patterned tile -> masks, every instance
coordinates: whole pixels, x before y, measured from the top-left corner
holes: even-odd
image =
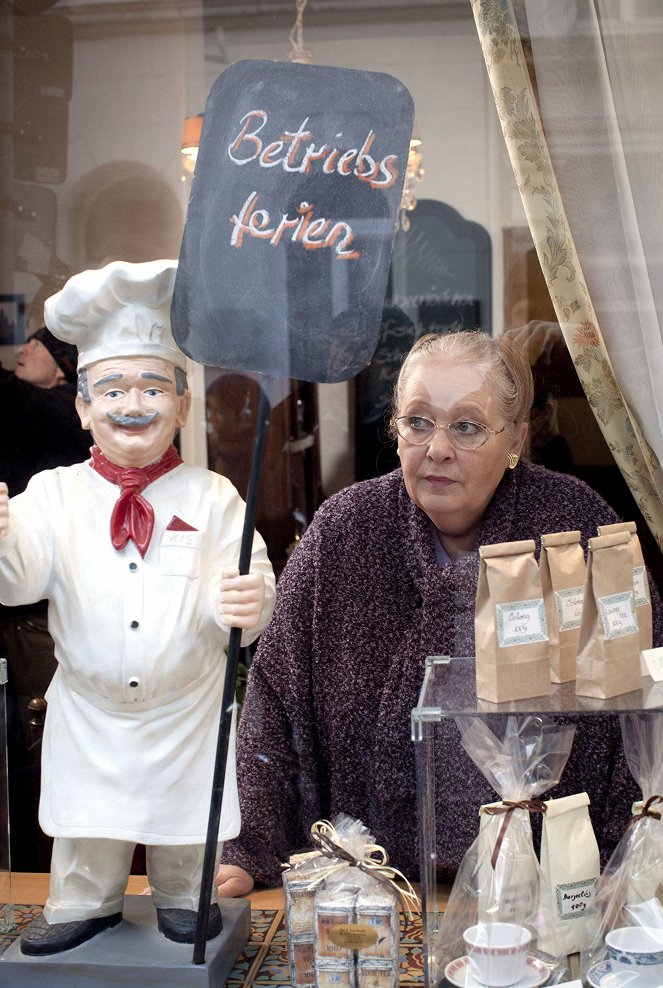
[[[282,916],[282,910],[268,909],[270,910],[252,910],[251,915],[251,928],[250,941],[253,943],[262,943],[272,939],[274,934],[271,932],[276,920],[280,920]]]
[[[249,984],[251,983],[247,980],[256,959],[263,949],[262,945],[258,943],[248,943],[244,950],[238,957],[234,968],[228,977],[227,982],[234,984]]]
[[[20,934],[24,928],[36,918],[41,912],[41,906],[35,905],[14,905],[14,919],[16,926],[13,930],[0,934],[0,953],[3,953]]]
[[[228,986],[269,986],[273,988],[290,988],[288,949],[283,909],[252,910],[250,939],[227,980]],[[423,985],[423,953],[421,943],[421,923],[416,919],[411,922],[402,921],[401,930],[400,983],[412,986]],[[41,913],[41,907],[36,905],[15,905],[16,930],[0,935],[0,954],[4,951],[30,922]]]
[[[254,976],[254,984],[289,985],[290,977],[287,940],[279,942],[271,942],[266,949],[258,970]]]

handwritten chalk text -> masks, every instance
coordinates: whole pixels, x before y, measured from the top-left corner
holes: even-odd
[[[252,110],[240,119],[241,128],[228,148],[228,155],[236,165],[245,165],[256,160],[262,168],[282,167],[288,173],[309,174],[313,165],[318,164],[324,174],[330,175],[335,172],[342,176],[353,176],[375,188],[387,189],[393,185],[399,173],[395,166],[396,155],[391,154],[378,161],[369,154],[376,137],[375,131],[370,130],[361,147],[342,150],[325,142],[317,146],[311,139],[314,133],[307,129],[308,116],[295,131],[283,131],[277,139],[266,143],[258,136],[268,122],[268,114],[262,110]]]
[[[233,226],[231,237],[231,245],[240,249],[245,235],[268,241],[271,246],[277,246],[285,233],[293,243],[300,243],[308,250],[333,247],[339,259],[354,260],[360,256],[358,251],[349,249],[354,238],[351,226],[346,221],[333,221],[323,218],[313,219],[313,206],[303,200],[296,211],[299,216],[291,217],[286,213],[281,215],[277,222],[273,221],[268,210],[256,208],[260,194],[254,190],[248,196],[239,212],[229,218]]]

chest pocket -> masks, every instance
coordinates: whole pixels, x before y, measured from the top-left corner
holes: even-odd
[[[163,535],[160,544],[160,553],[159,558],[160,568],[163,575],[183,576],[192,579],[199,577],[201,569],[201,546],[203,533],[199,531],[176,531],[166,530]]]

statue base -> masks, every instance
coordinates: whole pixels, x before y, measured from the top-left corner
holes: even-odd
[[[179,944],[165,938],[157,929],[156,912],[151,897],[131,895],[124,898],[123,920],[118,926],[104,931],[78,947],[45,957],[23,956],[17,939],[0,958],[0,985],[10,985],[14,988],[98,988],[121,985],[125,988],[221,988],[250,937],[251,926],[250,903],[247,899],[224,899],[219,901],[223,922],[223,930],[219,936],[206,942],[205,963],[197,965],[192,964],[193,944]]]

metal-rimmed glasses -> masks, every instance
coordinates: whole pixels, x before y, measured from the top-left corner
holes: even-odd
[[[505,431],[506,425],[499,430],[495,430],[470,420],[464,419],[454,420],[448,423],[439,423],[425,417],[417,415],[404,415],[391,420],[399,436],[409,444],[418,445],[423,445],[431,442],[437,430],[441,429],[446,432],[450,442],[458,449],[467,450],[472,450],[480,448],[492,437]]]

